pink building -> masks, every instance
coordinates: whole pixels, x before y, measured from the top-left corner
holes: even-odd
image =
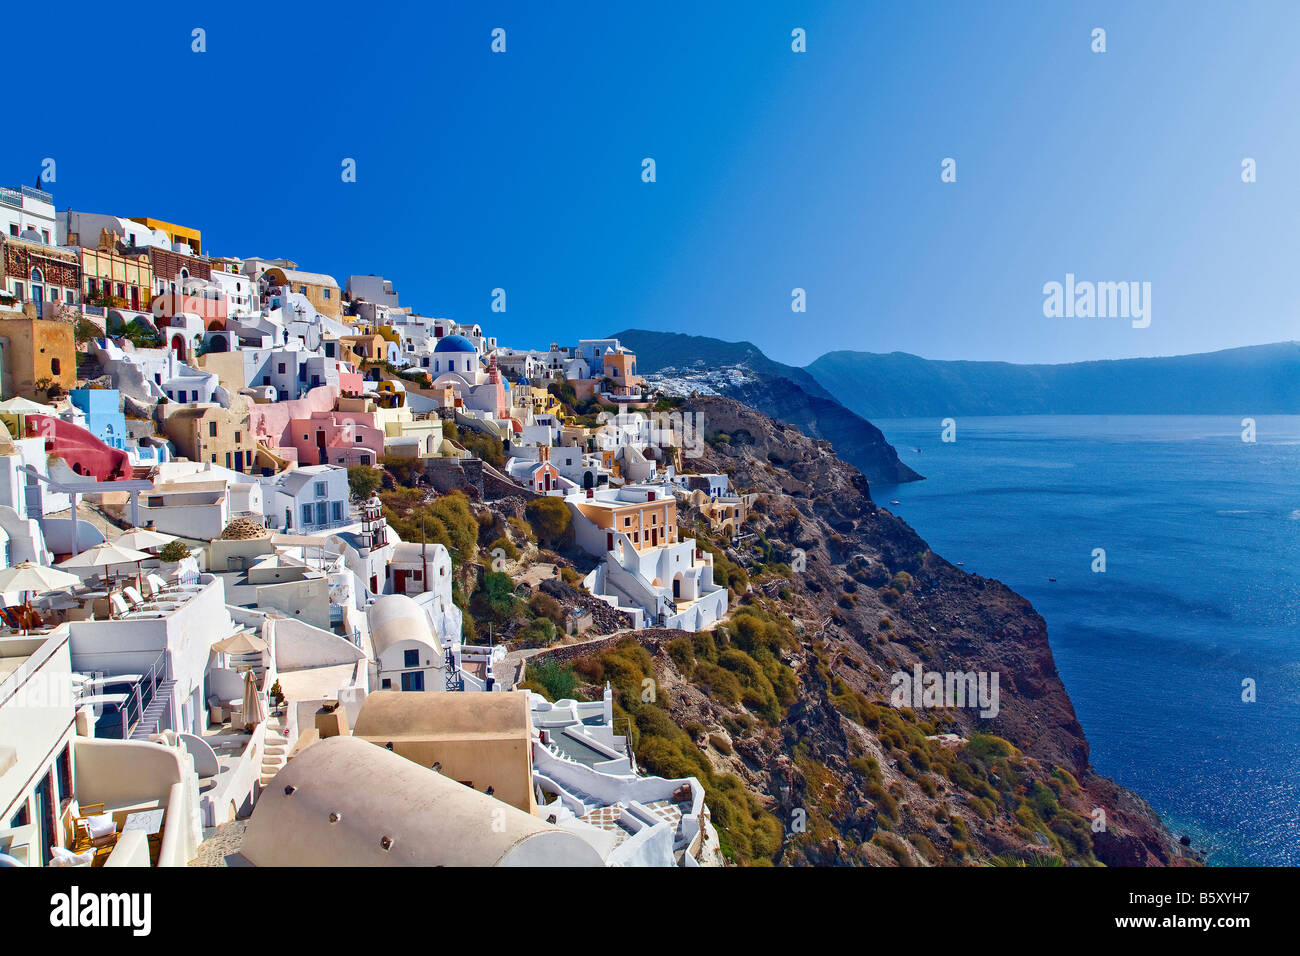
[[[290,437],[300,465],[326,464],[337,465],[378,464],[384,445],[384,432],[375,426],[373,413],[329,411],[316,411],[306,418],[294,418],[289,422]]]
[[[249,427],[256,441],[267,448],[275,455],[288,461],[297,462],[297,447],[293,439],[294,432],[290,428],[290,422],[295,419],[310,419],[314,414],[332,411],[339,396],[339,389],[330,384],[311,389],[300,399],[264,404],[250,403],[249,414]]]

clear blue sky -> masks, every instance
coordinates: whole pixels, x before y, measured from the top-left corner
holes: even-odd
[[[31,45],[9,65],[33,109],[9,117],[0,183],[33,183],[45,156],[57,160],[57,207],[165,219],[201,228],[211,253],[292,258],[311,271],[384,274],[419,312],[481,323],[505,343],[534,346],[639,327],[751,339],[776,359],[803,365],[828,349],[903,350],[929,357],[1052,362],[1199,351],[1297,338],[1300,134],[1300,3],[850,3],[322,3],[285,5],[235,2],[200,10],[173,3],[9,5],[5,34]],[[1152,282],[1152,325],[1141,330],[1122,319],[1045,319],[1041,286],[1070,272],[1085,280]],[[790,312],[790,290],[807,289],[808,313]],[[207,53],[191,53],[191,28],[207,29]],[[507,53],[489,51],[492,28],[507,29]],[[944,157],[958,160],[956,184],[939,182]],[[1107,29],[1107,53],[1090,52],[1092,28]],[[806,29],[808,53],[790,52],[792,28]],[[1257,159],[1258,182],[1241,183],[1242,158]],[[357,159],[358,182],[341,182],[342,158]],[[506,289],[508,312],[490,312],[492,288]],[[642,158],[656,159],[658,182],[641,182]]]

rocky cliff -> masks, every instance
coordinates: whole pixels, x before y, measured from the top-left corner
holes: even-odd
[[[923,477],[903,462],[878,428],[839,402],[805,370],[771,360],[751,343],[724,341],[702,336],[629,330],[614,336],[637,353],[638,371],[652,375],[661,390],[682,395],[718,393],[801,429],[804,434],[831,442],[841,458],[859,468],[871,481],[892,484],[918,480]]]
[[[1158,865],[1191,861],[1144,800],[1094,772],[1086,740],[1055,666],[1044,621],[1025,600],[997,581],[964,572],[934,553],[905,522],[873,503],[863,473],[839,459],[830,446],[725,397],[695,397],[688,406],[707,422],[707,449],[692,470],[727,472],[736,488],[760,494],[739,544],[713,539],[687,510],[679,514],[679,528],[716,552],[715,574],[733,589],[732,617],[710,636],[645,632],[638,648],[606,649],[569,663],[595,693],[612,674],[622,708],[639,730],[637,750],[644,764],[659,772],[694,772],[705,781],[724,842],[742,862],[916,865],[972,863]],[[995,707],[920,696],[896,707],[897,674],[915,674],[982,675],[989,689],[997,676]],[[650,673],[660,689],[653,705],[636,695]],[[690,739],[676,741],[659,717],[665,710]]]

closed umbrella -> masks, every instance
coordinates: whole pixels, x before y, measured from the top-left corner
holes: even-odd
[[[257,688],[253,671],[251,669],[245,672],[245,677],[242,707],[244,724],[249,727],[253,727],[265,721],[265,712],[260,695]]]

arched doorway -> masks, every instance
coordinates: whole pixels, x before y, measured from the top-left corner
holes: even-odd
[[[172,337],[171,346],[178,360],[183,360],[185,355],[185,341],[183,335],[177,334]]]
[[[44,289],[43,282],[43,274],[41,270],[37,268],[33,268],[30,273],[31,289],[31,297],[36,306],[38,316],[43,314]]]

